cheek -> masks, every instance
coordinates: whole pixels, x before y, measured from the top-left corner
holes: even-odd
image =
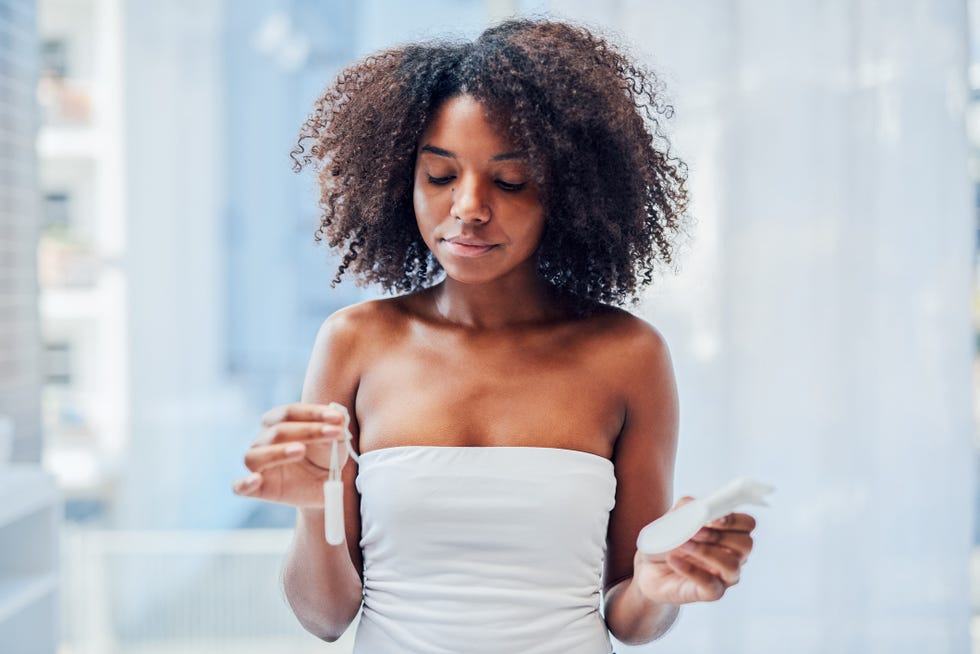
[[[540,205],[528,207],[526,211],[533,217],[527,220],[523,225],[523,238],[535,248],[539,245],[545,230],[545,225],[544,212]]]
[[[440,206],[439,199],[430,193],[427,193],[425,189],[416,184],[413,191],[413,206],[416,217],[420,224],[424,221],[430,222],[439,220]]]

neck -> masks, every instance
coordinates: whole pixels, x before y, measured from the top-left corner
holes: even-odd
[[[561,307],[554,290],[546,281],[535,275],[531,279],[511,280],[499,280],[490,284],[465,284],[448,278],[433,288],[434,307],[438,316],[444,320],[468,328],[498,328],[546,321],[558,317]]]

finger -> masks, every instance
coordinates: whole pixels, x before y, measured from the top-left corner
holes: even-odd
[[[341,439],[347,435],[343,425],[315,422],[283,422],[263,429],[253,442],[253,446],[280,444],[290,442],[303,442],[307,443],[324,442]]]
[[[235,481],[232,488],[233,492],[239,495],[248,496],[255,494],[261,488],[262,482],[262,474],[254,473],[244,478]]]
[[[756,528],[756,521],[751,515],[743,513],[730,513],[720,518],[708,523],[707,526],[718,529],[733,531],[751,532]]]
[[[274,466],[302,460],[306,453],[306,444],[293,442],[285,445],[277,445],[251,448],[245,455],[245,465],[251,472],[260,472]]]
[[[667,564],[676,572],[694,582],[702,591],[699,595],[706,601],[716,601],[724,595],[725,586],[722,580],[699,565],[692,559],[683,554],[674,551],[667,556]]]
[[[738,554],[741,558],[743,562],[747,558],[753,547],[754,542],[752,536],[746,532],[721,530],[707,527],[703,527],[690,539],[697,542],[724,547]]]
[[[741,555],[727,548],[716,545],[702,543],[695,541],[688,541],[678,548],[690,557],[694,559],[704,568],[723,581],[728,587],[739,582],[741,562]]]
[[[324,422],[343,425],[344,417],[340,411],[327,405],[308,403],[292,403],[275,407],[264,413],[261,419],[262,426],[267,427],[284,422]]]
[[[684,496],[680,498],[676,502],[671,509],[672,510],[676,509],[695,500],[697,498],[690,496]]]

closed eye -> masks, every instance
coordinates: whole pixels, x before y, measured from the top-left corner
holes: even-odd
[[[526,183],[512,183],[501,180],[497,180],[495,183],[503,190],[510,192],[517,192],[522,190],[526,187]],[[456,176],[435,177],[431,175],[427,175],[429,183],[442,186],[450,183]]]
[[[515,192],[519,191],[525,188],[526,183],[511,183],[499,180],[495,183],[502,189],[506,191]]]

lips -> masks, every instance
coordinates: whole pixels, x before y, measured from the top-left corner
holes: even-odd
[[[489,252],[496,248],[498,244],[483,241],[478,239],[462,237],[454,237],[443,240],[450,252],[459,256],[469,257],[480,256]]]

